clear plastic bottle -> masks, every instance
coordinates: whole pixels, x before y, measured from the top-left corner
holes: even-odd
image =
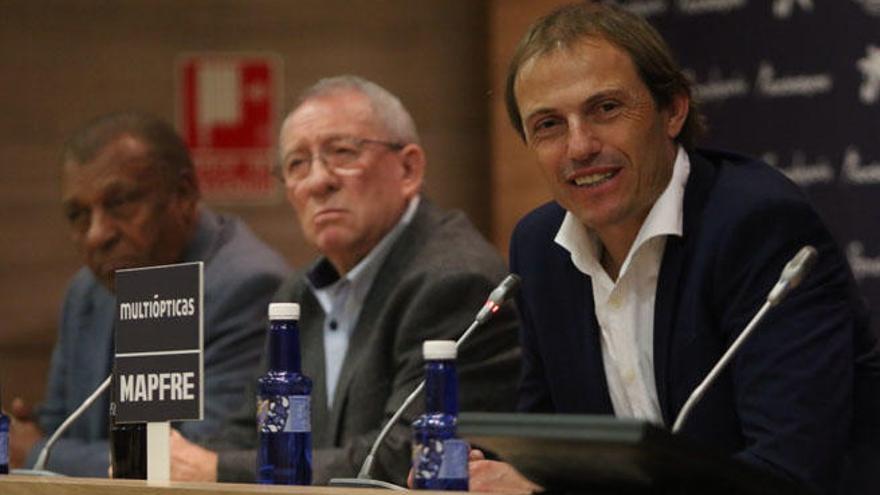
[[[266,484],[284,484],[311,485],[312,463],[310,407],[312,380],[301,373],[301,360],[298,323],[299,315],[299,305],[295,303],[271,303],[269,307],[269,370],[258,380],[257,419],[259,435],[259,446],[257,460],[257,481]]]
[[[458,409],[457,378],[455,367],[456,349],[454,341],[424,341],[423,350],[425,362],[425,388],[426,406],[425,413],[413,422],[413,456],[414,488],[420,489],[468,491],[468,443],[455,437]]]
[[[10,418],[3,413],[2,409],[0,409],[0,474],[9,474],[9,438]],[[0,394],[0,404],[2,404],[2,394]]]

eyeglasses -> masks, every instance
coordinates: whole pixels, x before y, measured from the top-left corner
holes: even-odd
[[[382,146],[395,151],[403,149],[405,145],[400,143],[348,136],[330,138],[319,146],[317,155],[313,156],[307,151],[288,153],[283,159],[281,166],[282,179],[289,184],[304,180],[311,172],[311,165],[315,157],[324,164],[327,171],[337,175],[353,175],[361,172],[367,165],[363,162],[358,160],[362,155],[367,145],[373,145]]]

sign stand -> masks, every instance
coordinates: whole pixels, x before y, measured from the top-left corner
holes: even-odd
[[[170,480],[170,422],[147,422],[147,480],[162,482]]]
[[[120,424],[133,423],[146,423],[146,480],[161,483],[170,481],[170,421],[202,420],[204,411],[203,310],[204,289],[203,262],[193,262],[171,265],[121,270],[116,271],[117,304],[114,376],[115,421]],[[138,476],[143,476],[143,464],[140,463]]]

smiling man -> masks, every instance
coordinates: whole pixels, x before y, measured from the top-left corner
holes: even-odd
[[[860,472],[867,482],[866,462],[877,464],[880,358],[877,335],[870,329],[847,262],[816,213],[795,186],[769,166],[743,156],[694,148],[702,126],[688,83],[660,36],[642,19],[618,7],[586,2],[559,9],[534,24],[518,46],[508,73],[506,102],[511,121],[536,159],[555,201],[530,212],[517,226],[511,242],[511,266],[524,279],[519,302],[523,323],[524,370],[519,409],[532,412],[609,414],[642,419],[671,428],[687,398],[760,307],[787,262],[804,244],[818,248],[818,261],[808,278],[771,312],[685,422],[681,435],[822,493],[875,493],[856,480]],[[473,490],[529,491],[537,489],[505,464],[482,460],[471,463]]]
[[[11,436],[12,467],[31,466],[49,434],[91,394],[111,371],[113,348],[113,324],[115,312],[114,270],[193,261],[204,261],[205,303],[204,326],[205,420],[180,424],[180,432],[199,443],[216,434],[235,409],[257,368],[264,334],[264,316],[267,304],[289,270],[282,258],[254,236],[243,222],[201,206],[197,178],[185,144],[169,125],[153,116],[137,113],[118,113],[98,118],[79,131],[65,146],[62,168],[62,201],[72,240],[86,265],[74,277],[65,296],[57,342],[52,357],[45,400],[34,418],[20,399],[14,403]],[[108,465],[108,394],[104,394],[69,430],[53,448],[47,469],[70,475],[106,477]]]
[[[279,142],[281,174],[304,235],[323,255],[312,265],[283,284],[275,299],[301,303],[300,329],[303,373],[312,378],[313,483],[323,484],[333,477],[355,477],[383,423],[390,417],[423,378],[422,341],[434,339],[456,339],[464,332],[492,289],[506,275],[502,259],[460,212],[445,212],[420,195],[427,161],[411,116],[396,97],[374,83],[349,75],[322,80],[304,92],[282,125]],[[460,410],[512,411],[519,364],[516,314],[507,306],[460,350],[457,360]],[[254,481],[256,468],[255,451],[213,453],[174,439],[172,478],[183,480]],[[410,424],[423,408],[421,403],[404,414],[377,453],[373,476],[402,485],[410,466]],[[242,419],[253,425],[255,410],[248,406]]]

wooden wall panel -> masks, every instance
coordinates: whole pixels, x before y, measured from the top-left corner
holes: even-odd
[[[527,212],[550,199],[550,195],[530,152],[509,123],[504,103],[504,87],[508,64],[516,46],[530,24],[556,7],[572,2],[561,0],[494,0],[490,3],[489,16],[489,68],[491,87],[490,121],[492,164],[491,186],[493,193],[492,241],[506,255],[510,236],[518,220]]]
[[[352,72],[371,78],[398,94],[414,115],[429,155],[428,194],[444,206],[462,208],[488,234],[491,204],[489,186],[486,45],[486,3],[472,0],[192,0],[58,1],[36,0],[0,0],[0,155],[0,377],[6,404],[14,394],[40,399],[48,355],[55,338],[56,321],[65,285],[79,264],[68,239],[60,211],[58,154],[65,138],[87,120],[99,114],[129,108],[147,110],[174,121],[174,62],[180,53],[210,51],[268,51],[277,53],[285,60],[285,107],[298,90],[320,77]],[[304,243],[287,204],[280,199],[276,204],[219,208],[243,216],[260,235],[299,267],[315,254]]]

